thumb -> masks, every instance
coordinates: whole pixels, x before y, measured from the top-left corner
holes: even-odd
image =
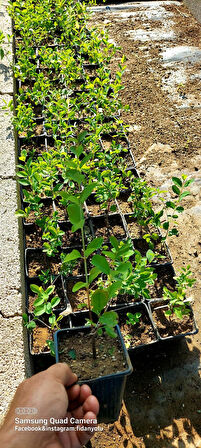
[[[77,382],[77,375],[73,373],[69,366],[65,363],[58,363],[53,365],[46,370],[47,374],[51,375],[53,377],[66,387],[71,386],[75,383]]]

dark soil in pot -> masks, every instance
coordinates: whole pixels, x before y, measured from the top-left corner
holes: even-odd
[[[126,370],[126,365],[124,356],[118,339],[111,338],[107,335],[99,336],[96,340],[97,359],[93,360],[91,336],[81,332],[70,338],[64,333],[60,338],[59,346],[60,358],[60,362],[66,362],[78,376],[78,379],[85,380],[94,379],[104,375],[108,375],[120,371]],[[76,360],[71,358],[76,356]]]
[[[150,233],[150,230],[148,226],[140,226],[136,219],[137,218],[135,218],[131,216],[125,216],[126,221],[128,230],[132,239],[135,239],[142,238],[142,236],[148,233]]]
[[[157,273],[157,277],[153,285],[148,286],[152,300],[154,298],[161,298],[163,294],[163,286],[167,287],[170,291],[174,291],[175,290],[176,282],[174,279],[175,274],[174,270],[172,266],[166,266],[162,267],[162,266],[158,268],[155,268],[155,272]]]
[[[121,212],[124,214],[128,213],[132,213],[132,203],[127,201],[131,193],[129,192],[121,192],[118,198],[117,199],[118,204]]]
[[[104,217],[100,219],[94,220],[93,221],[93,228],[95,235],[95,237],[103,237],[104,242],[108,241],[110,236],[114,236],[118,239],[126,238],[126,234],[121,220],[120,217],[113,215],[114,216],[109,216],[109,228],[107,224],[107,219]]]
[[[57,275],[59,273],[61,265],[61,261],[59,256],[51,257],[47,257],[45,253],[41,252],[32,252],[34,253],[29,253],[28,258],[28,273],[29,277],[33,277],[38,276],[41,272],[43,270],[50,270],[51,274]]]
[[[158,255],[162,256],[162,258],[158,258],[156,257],[152,263],[160,264],[171,263],[171,260],[168,254],[166,246],[159,240],[155,242],[154,243],[154,248],[153,250],[156,255],[158,254]],[[146,252],[149,250],[149,246],[147,242],[142,238],[143,239],[134,240],[134,248],[140,252],[142,256],[146,256]]]
[[[41,137],[41,139],[36,141],[30,142],[31,141],[24,143],[20,145],[20,151],[25,150],[26,150],[29,155],[32,153],[39,154],[40,154],[47,150],[46,149],[44,138]]]
[[[162,308],[157,308],[161,305],[157,304],[151,304],[153,319],[157,326],[158,331],[161,337],[164,338],[171,336],[174,336],[183,334],[191,332],[194,330],[194,326],[193,317],[192,313],[183,317],[183,319],[179,319],[174,315],[170,316],[166,316],[165,311],[168,309],[166,305]]]
[[[72,232],[71,229],[72,225],[70,224],[61,224],[61,231],[62,229],[65,233],[62,238],[62,247],[68,247],[73,246],[71,247],[77,246],[80,244],[81,240],[81,233],[80,231]]]
[[[65,207],[57,201],[54,201],[56,212],[58,213],[58,217],[59,221],[65,221],[67,220],[67,216],[66,207]]]
[[[116,145],[121,145],[121,148],[124,149],[128,150],[128,145],[127,141],[123,137],[121,138],[120,136],[118,137],[108,135],[108,136],[105,135],[101,137],[101,141],[103,146],[103,148],[107,150],[111,148],[112,142],[115,142]]]
[[[29,227],[25,230],[25,244],[27,248],[42,248],[44,241],[42,238],[43,231],[37,226],[35,224],[32,228],[32,225],[30,230]]]
[[[49,348],[46,341],[48,340],[52,340],[53,338],[53,334],[51,330],[47,327],[35,327],[37,328],[33,329],[32,336],[32,352],[35,354],[49,352]]]
[[[101,208],[101,204],[97,202],[96,201],[94,196],[90,196],[92,197],[89,197],[86,203],[88,211],[88,213],[92,216],[100,216],[105,214],[105,209]],[[115,205],[116,207],[116,203],[113,201],[112,200],[110,207]]]
[[[43,205],[40,210],[40,216],[47,216],[52,218],[53,214],[53,207],[52,202]],[[31,210],[28,217],[26,218],[25,222],[28,223],[34,223],[37,217],[36,218],[35,212]],[[26,207],[26,204],[25,205]]]

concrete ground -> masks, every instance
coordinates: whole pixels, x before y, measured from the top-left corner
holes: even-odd
[[[29,361],[27,355],[26,336],[23,329],[22,320],[23,305],[24,301],[22,293],[23,287],[23,268],[21,260],[20,243],[18,221],[15,216],[15,212],[18,207],[18,196],[17,185],[15,177],[16,167],[15,141],[12,123],[12,114],[6,105],[13,97],[13,77],[11,68],[13,59],[12,43],[8,42],[7,34],[12,34],[12,24],[6,9],[8,4],[7,0],[0,3],[0,30],[4,32],[5,38],[5,42],[3,45],[4,57],[0,62],[0,354],[0,421],[1,421],[12,398],[19,383],[24,379],[27,374]]]

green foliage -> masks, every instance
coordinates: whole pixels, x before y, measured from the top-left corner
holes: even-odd
[[[196,279],[192,278],[192,273],[190,269],[190,265],[181,269],[179,276],[175,277],[176,281],[176,291],[171,291],[166,287],[163,288],[163,299],[168,301],[168,310],[166,311],[166,315],[171,317],[174,314],[181,319],[186,315],[190,314],[190,310],[188,306],[191,300],[185,297],[187,293],[189,288],[191,288],[194,284]]]
[[[127,315],[127,318],[126,323],[129,325],[137,325],[135,324],[139,323],[141,317],[141,313],[138,312],[134,314],[129,312],[125,315]]]

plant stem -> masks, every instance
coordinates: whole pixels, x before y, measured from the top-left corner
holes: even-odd
[[[89,283],[87,267],[87,259],[85,255],[85,243],[84,230],[82,226],[81,231],[82,242],[83,252],[84,265],[86,284],[87,284],[86,289],[87,293],[87,297],[89,313],[89,317],[92,322],[93,322],[93,318],[91,308],[90,298],[89,291]],[[96,353],[95,338],[95,334],[92,333],[92,346],[93,358],[96,359]],[[91,323],[91,328],[93,331],[93,326]]]

